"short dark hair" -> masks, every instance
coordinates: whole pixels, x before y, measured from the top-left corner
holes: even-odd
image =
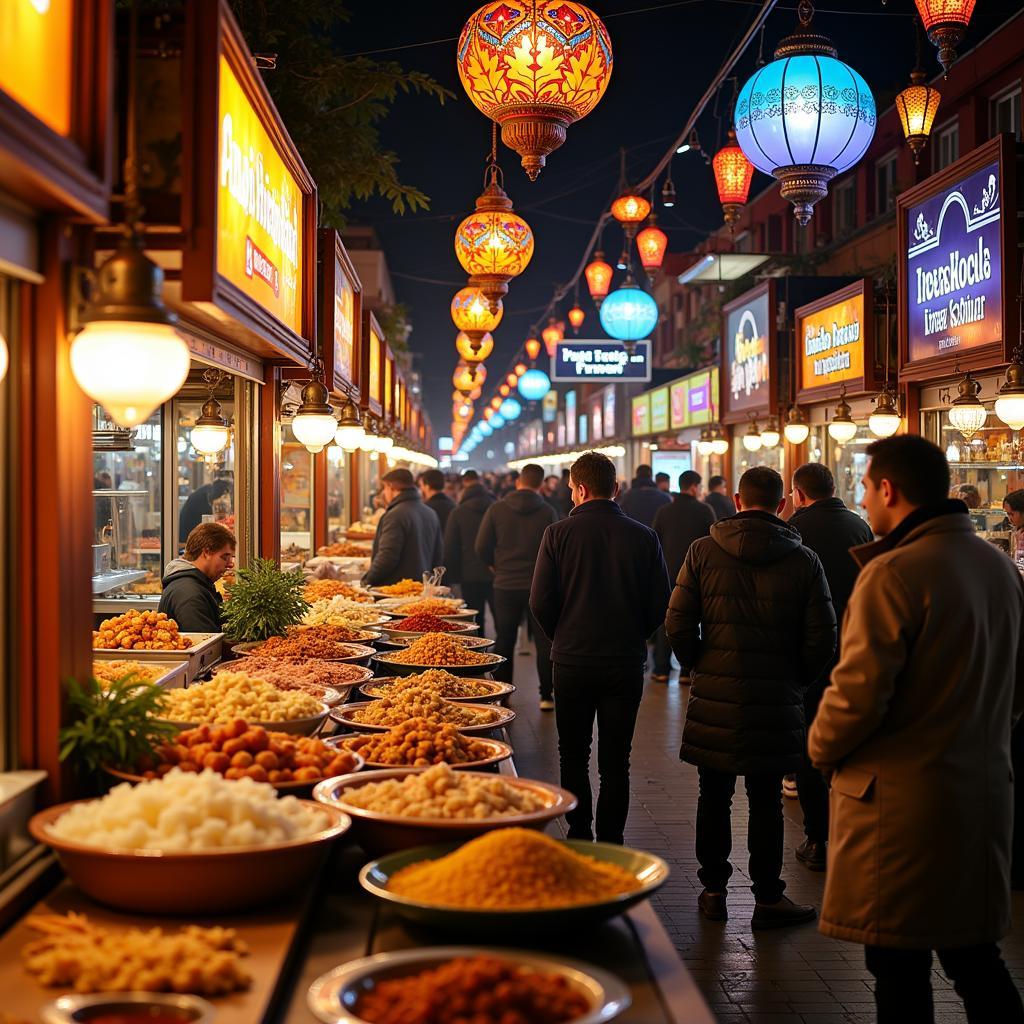
[[[226,527],[218,523],[201,523],[192,529],[185,542],[185,558],[190,561],[194,561],[203,554],[220,551],[229,545],[233,550],[236,546],[235,535]]]
[[[211,500],[216,500],[226,494],[231,493],[233,489],[231,483],[224,479],[217,479],[211,485],[210,496]]]
[[[870,458],[867,474],[877,488],[883,479],[888,479],[906,501],[917,507],[937,503],[948,498],[950,487],[950,472],[946,456],[939,447],[921,436],[906,434],[880,439],[867,446],[866,453]]]
[[[835,492],[835,483],[833,475],[827,466],[820,463],[806,463],[797,468],[793,475],[793,486],[801,491],[814,502],[834,496]]]
[[[573,482],[584,485],[593,496],[599,498],[611,498],[615,492],[616,480],[616,471],[614,463],[606,456],[598,452],[588,451],[575,460],[570,468],[570,477]]]
[[[461,478],[463,482],[474,483],[479,481],[479,474],[474,469],[467,469],[462,474]]]
[[[415,486],[415,481],[411,473],[408,469],[400,468],[396,468],[391,470],[381,478],[383,483],[389,484],[397,488],[410,488]]]
[[[635,474],[635,479],[651,479],[653,474],[652,467],[647,464],[641,464],[636,467]]]
[[[714,475],[709,478],[708,486],[710,490],[726,484],[726,478],[721,475]]]
[[[680,474],[678,483],[681,491],[685,491],[695,486],[699,486],[702,481],[701,475],[693,470],[689,470]]]
[[[1008,506],[1011,511],[1020,512],[1024,512],[1024,489],[1020,489],[1009,492],[1003,500],[1003,504]]]
[[[428,469],[420,474],[419,480],[429,488],[435,491],[442,491],[445,486],[445,478],[443,473],[438,469]]]
[[[751,508],[775,512],[784,495],[784,483],[779,473],[770,467],[758,466],[745,471],[739,480],[739,494],[741,503],[744,509]]]
[[[977,509],[981,507],[981,498],[980,493],[977,487],[971,484],[964,483],[957,485],[951,493],[951,497],[955,497],[961,500],[967,505],[968,509]]]
[[[670,477],[668,473],[662,472],[658,472],[655,476],[655,481],[660,483],[661,482],[670,482]]]
[[[527,487],[533,489],[539,488],[544,483],[544,474],[543,467],[537,464],[526,464],[520,473],[518,478]]]

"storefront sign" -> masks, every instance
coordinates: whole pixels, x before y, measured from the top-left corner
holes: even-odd
[[[219,138],[217,171],[218,177],[216,265],[217,272],[268,311],[273,317],[299,335],[302,331],[303,218],[302,213],[303,193],[248,98],[226,55],[220,57],[218,112]]]
[[[651,381],[650,340],[638,341],[632,354],[628,353],[621,342],[603,340],[563,341],[558,342],[552,362],[552,381],[559,382],[625,380],[633,382]]]
[[[566,444],[571,445],[576,444],[576,428],[577,424],[576,405],[576,391],[569,391],[565,393],[564,400],[566,431]]]
[[[264,367],[262,361],[252,356],[236,351],[214,341],[187,333],[184,337],[191,353],[200,361],[225,370],[234,376],[244,377],[260,384],[264,383]]]
[[[667,386],[650,393],[650,427],[652,433],[663,433],[669,429],[669,395]]]
[[[368,391],[371,398],[380,401],[381,394],[380,390],[381,368],[381,351],[382,345],[380,337],[372,329],[370,335],[368,373]]]
[[[699,425],[711,422],[713,418],[712,411],[713,400],[712,396],[711,373],[705,372],[690,377],[687,396],[688,423],[692,425]],[[717,378],[717,370],[713,373]]]
[[[689,421],[688,410],[688,392],[689,388],[688,377],[669,386],[670,406],[670,423],[671,429],[676,430],[686,427]]]
[[[763,286],[754,294],[749,294],[726,308],[724,359],[725,385],[728,411],[733,419],[742,418],[749,411],[763,411],[774,407],[775,399],[772,393],[771,382],[772,367],[771,348],[773,336],[772,305],[769,286]]]
[[[603,411],[600,403],[598,403],[591,409],[591,436],[593,441],[601,440],[603,436]]]
[[[650,394],[643,394],[632,399],[632,409],[631,432],[633,436],[642,436],[651,434],[651,413]]]
[[[0,5],[0,88],[16,102],[59,135],[67,136],[71,133],[72,97],[74,6],[73,0],[4,0]]]
[[[552,388],[545,395],[542,400],[542,422],[547,423],[555,422],[558,406],[558,392]]]
[[[343,267],[336,261],[334,299],[334,370],[335,376],[351,382],[353,377],[356,311],[355,306],[355,291]]]
[[[390,358],[385,358],[384,363],[384,386],[382,394],[382,399],[383,411],[386,417],[390,415],[393,407],[393,401],[394,391],[392,379],[393,367],[393,360]]]
[[[616,435],[616,397],[614,388],[609,387],[605,392],[603,404],[603,435],[604,439],[613,439]]]

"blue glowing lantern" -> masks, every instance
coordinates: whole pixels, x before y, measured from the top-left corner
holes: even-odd
[[[519,379],[518,389],[522,398],[527,401],[538,401],[544,398],[550,389],[551,385],[549,377],[544,371],[537,369],[530,369]]]
[[[496,413],[491,418],[489,423],[495,432],[503,428],[507,423],[500,413]]]
[[[522,411],[522,406],[516,399],[509,397],[500,406],[498,411],[507,423],[513,421],[519,417]]]
[[[797,33],[781,41],[771,63],[757,70],[739,92],[735,113],[737,140],[754,167],[780,180],[782,196],[793,203],[795,215],[802,225],[809,223],[815,203],[826,196],[830,179],[854,166],[862,158],[874,137],[877,117],[873,94],[861,75],[837,58],[837,52],[830,39],[809,30],[814,7],[805,0],[799,6],[801,27]]]
[[[658,308],[654,299],[628,278],[623,285],[606,297],[601,306],[599,314],[602,327],[614,339],[628,343],[632,343],[647,338],[658,324]]]
[[[487,421],[481,421],[476,428],[483,437],[488,437],[492,435],[495,428]]]

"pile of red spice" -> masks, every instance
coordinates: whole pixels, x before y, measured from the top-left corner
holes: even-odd
[[[417,614],[399,621],[393,628],[401,631],[420,632],[447,632],[456,631],[462,628],[459,624],[448,621],[431,614]]]

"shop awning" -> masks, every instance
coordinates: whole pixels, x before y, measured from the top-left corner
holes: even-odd
[[[706,254],[678,277],[679,284],[703,283],[738,279],[750,273],[769,259],[769,255],[752,253],[724,253],[720,254]]]

